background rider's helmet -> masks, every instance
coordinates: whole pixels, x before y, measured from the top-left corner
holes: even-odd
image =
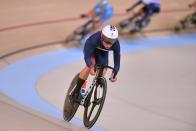
[[[148,5],[148,4],[152,3],[152,0],[142,0],[143,3]]]
[[[149,5],[147,4],[154,3],[160,3],[159,0],[142,0],[143,3]]]
[[[102,30],[102,40],[107,43],[112,45],[117,41],[118,37],[118,31],[116,27],[112,25],[109,25],[105,26]]]
[[[106,0],[100,0],[99,4],[100,2],[100,5],[102,5],[108,4],[108,1]]]

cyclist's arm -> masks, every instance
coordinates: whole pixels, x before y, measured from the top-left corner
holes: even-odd
[[[91,60],[92,55],[93,56],[95,48],[95,45],[94,45],[92,40],[90,38],[88,39],[87,40],[84,46],[84,56],[85,62],[88,67],[91,67],[93,64]]]
[[[114,76],[116,76],[120,68],[120,45],[118,40],[116,44],[117,45],[115,45],[113,54],[114,56]]]
[[[88,18],[95,19],[93,18],[97,17],[97,15],[95,11],[93,10],[89,11],[89,12],[85,14],[81,14],[80,17],[83,18]]]
[[[139,1],[130,7],[125,10],[128,12],[134,9],[134,8],[142,3],[142,0]]]
[[[88,15],[89,17],[93,19],[93,18],[97,17],[97,15],[94,9],[92,10],[88,13]]]

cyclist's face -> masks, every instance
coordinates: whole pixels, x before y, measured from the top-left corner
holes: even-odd
[[[111,47],[112,45],[111,44],[104,41],[103,40],[103,44],[106,49],[112,48]]]
[[[106,49],[112,48],[110,47],[113,45],[108,38],[104,37],[104,35],[101,36],[102,42],[103,44]]]

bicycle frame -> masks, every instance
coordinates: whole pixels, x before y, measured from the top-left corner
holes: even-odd
[[[96,75],[94,78],[92,83],[90,87],[88,88],[87,93],[83,99],[82,99],[80,104],[83,105],[84,105],[86,99],[90,92],[93,90],[94,93],[94,89],[96,88],[94,88],[97,82],[98,78],[103,77],[103,68],[97,68]]]
[[[98,65],[100,64],[96,65],[96,74],[90,87],[88,88],[87,93],[83,99],[82,99],[80,104],[83,105],[84,105],[86,99],[90,92],[93,90],[92,94],[93,93],[94,93],[95,88],[94,88],[99,78],[103,77],[103,72],[104,68],[109,68],[113,70],[115,69],[107,65]]]

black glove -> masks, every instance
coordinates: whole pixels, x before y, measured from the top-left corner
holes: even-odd
[[[82,18],[86,18],[88,16],[85,14],[81,14],[80,17]]]
[[[116,75],[118,74],[113,70],[113,71],[109,79],[111,82],[115,82],[117,79]]]
[[[130,8],[126,9],[126,12],[129,12],[130,10]]]
[[[116,74],[112,73],[109,79],[111,82],[116,82],[117,78],[118,77],[114,76]]]

